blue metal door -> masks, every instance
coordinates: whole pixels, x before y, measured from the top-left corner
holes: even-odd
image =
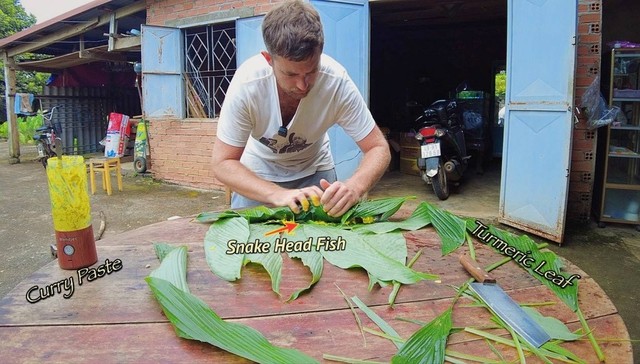
[[[324,52],[334,58],[344,66],[364,97],[368,100],[369,60],[369,13],[367,0],[324,1],[316,0],[311,2],[320,14],[324,26],[325,44]],[[338,126],[334,126],[328,132],[338,179],[344,180],[350,177],[355,171],[362,157],[362,153],[355,142]],[[262,16],[238,19],[236,23],[237,55],[237,64],[239,65],[250,57],[265,49],[261,32]]]
[[[154,26],[142,25],[141,30],[142,34],[141,45],[143,83],[143,114],[147,117],[166,117],[183,118],[185,114],[184,82],[182,77],[183,61],[182,33],[180,29]]]
[[[507,79],[505,130],[499,216],[502,222],[560,243],[563,237],[569,179],[575,63],[575,44],[577,9],[577,0],[508,0]]]
[[[312,0],[311,2],[320,14],[323,25],[325,40],[324,52],[339,62],[344,66],[365,99],[368,101],[369,61],[369,13],[368,0],[342,0],[331,1]],[[329,131],[330,143],[338,179],[344,181],[353,175],[363,156],[362,152],[354,141],[338,126],[334,126]]]

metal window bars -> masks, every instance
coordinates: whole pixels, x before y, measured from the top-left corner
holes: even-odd
[[[227,89],[236,69],[235,22],[227,22],[195,28],[190,28],[185,31],[185,46],[186,69],[185,75],[187,111],[187,116],[191,118],[217,118],[225,97]]]

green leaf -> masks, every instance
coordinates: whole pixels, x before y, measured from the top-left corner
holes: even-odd
[[[367,316],[372,321],[386,334],[391,337],[397,338],[401,338],[399,334],[385,321],[378,315],[361,301],[356,295],[350,298]],[[399,350],[402,345],[393,339],[393,343],[394,343]]]
[[[484,235],[485,232],[480,226],[474,225],[468,229],[473,233],[475,231],[476,237],[484,237],[486,241],[480,240],[499,252],[504,255],[508,255],[504,253],[509,245],[534,260],[532,263],[526,265],[521,263],[519,265],[530,273],[530,274],[552,290],[565,304],[575,312],[578,308],[578,281],[576,280],[571,284],[563,288],[544,276],[542,272],[552,271],[556,277],[562,277],[566,282],[569,278],[559,270],[564,266],[556,254],[550,251],[540,251],[535,241],[526,235],[517,236],[505,231],[496,228],[492,226],[487,227],[489,234]]]
[[[237,217],[243,217],[252,223],[263,222],[273,220],[282,220],[284,219],[293,220],[294,216],[293,212],[288,207],[270,208],[263,206],[258,206],[239,210],[228,210],[220,212],[208,212],[202,213],[196,216],[196,221],[204,223],[210,223],[225,219]]]
[[[240,243],[244,243],[248,241],[250,233],[248,221],[244,218],[240,217],[221,219],[212,224],[205,236],[204,245],[206,261],[213,273],[228,281],[233,281],[241,277],[241,271],[244,260],[244,254],[226,254],[228,242],[234,240]]]
[[[371,245],[371,240],[367,240],[363,239],[363,235],[331,226],[324,226],[306,225],[305,230],[310,236],[314,236],[317,243],[317,238],[327,236],[333,238],[342,238],[346,242],[344,250],[334,251],[320,249],[320,252],[329,263],[344,269],[355,267],[361,267],[378,279],[384,281],[396,281],[407,284],[416,282],[426,279],[433,279],[434,275],[416,272],[394,259],[380,252]],[[381,242],[376,240],[376,244],[380,246]],[[406,243],[404,248],[406,252]]]
[[[151,272],[150,276],[156,278],[162,279],[169,282],[182,291],[189,293],[189,290],[186,279],[187,255],[187,246],[173,247],[166,244],[154,244],[154,248],[158,256],[162,263],[158,268]]]
[[[302,263],[309,268],[312,274],[312,280],[309,285],[296,291],[291,294],[287,301],[291,301],[297,299],[301,293],[309,289],[320,280],[323,270],[323,264],[324,260],[321,254],[313,249],[308,252],[301,251],[299,252],[292,252],[288,253],[288,257],[301,259]],[[297,228],[296,233],[297,239],[306,241],[310,236],[306,233],[306,225],[302,225]]]
[[[251,262],[262,265],[271,277],[272,285],[272,290],[280,296],[279,288],[282,272],[282,266],[283,262],[280,254],[274,252],[273,244],[280,235],[275,235],[265,236],[266,233],[273,230],[273,227],[268,225],[257,225],[253,224],[249,226],[250,232],[249,241],[252,242],[258,240],[269,244],[269,252],[265,253],[251,253],[245,254],[244,263]]]
[[[583,336],[572,333],[563,322],[553,317],[548,317],[544,316],[537,310],[531,307],[522,306],[522,309],[538,323],[548,333],[551,338],[566,341],[572,341],[579,340]]]
[[[153,246],[157,257],[161,262],[165,257],[165,256],[177,247],[170,245],[166,243],[154,243]]]
[[[406,200],[416,198],[412,196],[408,196],[406,197],[399,197],[383,198],[379,199],[362,201],[355,205],[342,216],[342,223],[353,222],[358,218],[360,219],[364,218],[375,217],[377,221],[384,221],[397,212]]]
[[[429,204],[426,202],[422,202],[429,213],[431,218],[431,222],[442,241],[442,256],[446,255],[454,251],[458,248],[465,242],[466,228],[466,221],[446,211]]]
[[[206,342],[221,349],[258,363],[318,363],[314,359],[294,349],[282,348],[273,345],[257,331],[247,326],[222,320],[214,311],[198,298],[177,288],[172,284],[165,280],[150,276],[145,279],[162,307],[163,311],[173,326],[178,336],[185,338]]]
[[[407,219],[400,221],[390,221],[380,222],[373,224],[365,224],[353,226],[352,229],[357,232],[366,233],[382,234],[398,230],[415,231],[427,226],[431,223],[431,216],[428,208],[426,204],[420,204]]]
[[[414,333],[405,343],[395,356],[393,356],[391,364],[430,364],[443,363],[445,359],[445,349],[447,341],[452,325],[452,309],[449,308],[435,319]]]
[[[218,221],[220,219],[235,217],[240,217],[241,215],[235,211],[229,210],[228,211],[216,212],[207,212],[201,213],[196,216],[195,220],[202,223],[210,223]]]

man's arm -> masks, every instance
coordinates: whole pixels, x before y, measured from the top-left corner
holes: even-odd
[[[262,202],[267,205],[276,206],[289,206],[294,212],[299,213],[299,205],[306,211],[309,206],[308,199],[314,196],[320,197],[322,194],[322,190],[316,186],[292,190],[283,188],[274,183],[261,178],[240,163],[240,158],[244,150],[242,147],[235,147],[225,143],[217,138],[213,147],[213,169],[215,177],[221,182],[236,192],[250,199]]]
[[[337,181],[331,184],[323,179],[320,186],[325,190],[321,198],[321,202],[329,215],[334,216],[341,216],[351,207],[368,191],[375,185],[382,176],[387,168],[391,158],[388,144],[379,128],[376,125],[367,136],[357,143],[360,148],[364,153],[364,157],[354,175],[344,182]]]

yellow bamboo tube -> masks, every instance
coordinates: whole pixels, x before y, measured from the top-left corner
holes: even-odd
[[[61,268],[66,269],[77,269],[89,266],[97,262],[97,255],[93,233],[90,202],[87,187],[87,176],[84,158],[80,156],[63,156],[59,158],[55,157],[48,160],[47,172],[48,182],[52,211],[52,215],[58,253],[58,261]]]

